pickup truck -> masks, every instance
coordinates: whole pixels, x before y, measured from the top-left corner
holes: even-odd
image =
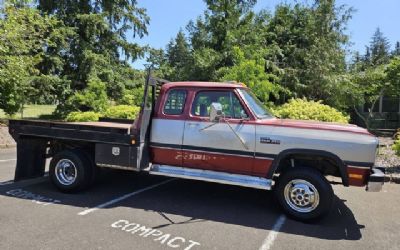
[[[380,191],[383,184],[384,176],[383,170],[374,166],[378,143],[377,138],[361,127],[331,123],[277,119],[270,114],[245,85],[232,83],[196,82],[169,82],[161,79],[153,78],[148,74],[145,85],[143,101],[139,116],[134,120],[102,119],[97,122],[58,122],[23,120],[9,120],[9,131],[17,143],[17,159],[15,177],[15,181],[44,175],[46,158],[52,158],[49,167],[49,177],[53,184],[63,192],[75,192],[90,187],[99,168],[112,168],[136,171],[144,171],[150,174],[236,185],[266,190],[273,190],[282,209],[290,216],[296,219],[305,221],[320,218],[327,214],[332,206],[334,195],[329,179],[335,180],[345,186],[366,186],[367,191]]]

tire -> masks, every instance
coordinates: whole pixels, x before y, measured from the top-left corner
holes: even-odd
[[[318,220],[329,213],[332,207],[334,195],[331,185],[321,173],[314,169],[303,167],[298,167],[286,171],[280,175],[275,192],[275,193],[280,205],[288,216],[294,219],[304,222]]]
[[[83,190],[87,188],[92,184],[94,176],[94,166],[90,160],[85,156],[85,154],[77,150],[65,150],[55,155],[52,159],[50,163],[49,172],[50,179],[54,186],[63,192],[67,193],[71,193]]]

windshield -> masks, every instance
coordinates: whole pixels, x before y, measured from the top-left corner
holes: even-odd
[[[242,96],[249,107],[253,112],[256,116],[257,118],[262,119],[269,118],[273,118],[273,115],[267,111],[263,104],[261,103],[253,93],[248,90],[244,89],[238,89],[241,95]]]

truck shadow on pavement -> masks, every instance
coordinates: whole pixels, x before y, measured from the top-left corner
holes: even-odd
[[[179,226],[184,230],[185,225],[195,223],[202,223],[206,221],[218,222],[230,225],[236,225],[265,230],[271,230],[277,219],[282,213],[274,198],[273,193],[265,191],[198,181],[176,179],[169,183],[147,191],[112,205],[103,209],[108,212],[117,207],[128,207],[143,212],[150,211],[155,212],[155,216],[160,216],[162,223],[152,227],[160,229],[168,227],[172,225]],[[93,207],[125,194],[155,184],[167,178],[161,177],[115,171],[110,171],[103,175],[97,183],[90,190],[76,194],[62,194],[52,186],[47,178],[39,183],[24,186],[17,183],[5,186],[0,186],[0,196],[6,196],[16,199],[32,199],[32,197],[13,197],[6,193],[12,190],[21,189],[45,197],[60,201],[51,206],[67,205],[84,209]],[[301,223],[288,218],[281,229],[284,233],[316,238],[334,240],[358,240],[362,238],[361,230],[364,226],[358,224],[352,212],[346,205],[346,201],[335,196],[334,206],[329,216],[312,224]],[[33,206],[37,204],[23,203],[27,206]]]

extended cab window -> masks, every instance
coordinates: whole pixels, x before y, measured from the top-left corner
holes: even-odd
[[[164,111],[164,114],[169,115],[177,115],[182,114],[184,107],[186,99],[186,91],[184,90],[176,90],[178,89],[169,91],[168,95],[167,100],[165,103],[163,111]]]
[[[201,91],[196,94],[191,110],[191,114],[195,116],[207,117],[209,115],[211,103],[216,102],[221,104],[222,106],[225,117],[239,119],[244,118],[248,118],[248,116],[242,105],[237,97],[233,92],[229,91]]]

